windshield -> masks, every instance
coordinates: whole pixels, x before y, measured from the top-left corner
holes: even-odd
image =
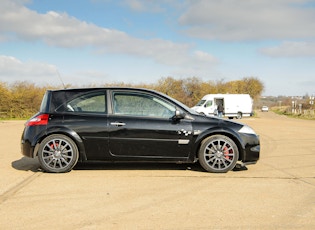
[[[202,106],[205,102],[207,100],[201,100],[195,105],[198,106]]]
[[[200,115],[199,113],[194,110],[190,108],[186,105],[179,101],[171,97],[170,97],[167,95],[163,93],[159,93],[166,97],[172,101],[176,103],[180,106],[185,110],[192,114],[196,115]]]

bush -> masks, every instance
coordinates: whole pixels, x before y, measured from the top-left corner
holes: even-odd
[[[141,84],[126,84],[122,82],[118,83],[108,83],[103,86],[116,86],[131,87],[148,88],[156,90],[166,94],[180,101],[190,107],[194,106],[205,94],[216,93],[239,93],[250,94],[253,99],[258,98],[262,92],[264,87],[262,83],[258,79],[251,77],[244,78],[237,81],[225,82],[222,80],[214,82],[213,81],[205,82],[196,77],[181,79],[177,79],[170,77],[165,78],[161,78],[157,83],[149,85]],[[32,83],[23,81],[25,82],[16,82],[10,85],[0,81],[0,119],[6,119],[19,118],[23,119],[28,118],[38,111],[43,95],[47,89],[61,89],[65,86],[52,87],[48,86],[37,86]],[[85,86],[88,87],[96,87],[95,85]],[[67,85],[67,88],[72,88],[71,85]]]

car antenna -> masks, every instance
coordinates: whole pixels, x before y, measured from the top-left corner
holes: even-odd
[[[64,88],[65,90],[66,88],[66,87],[64,83],[58,70],[57,68],[56,71],[58,75],[59,79],[61,82]]]

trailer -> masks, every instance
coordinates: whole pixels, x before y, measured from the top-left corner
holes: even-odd
[[[253,101],[249,94],[206,94],[192,109],[198,112],[207,116],[215,116],[219,114],[217,109],[219,104],[223,105],[223,116],[231,119],[234,118],[240,119],[243,117],[249,117],[253,115],[253,111],[252,109],[253,105]]]

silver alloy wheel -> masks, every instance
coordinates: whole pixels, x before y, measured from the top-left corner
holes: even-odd
[[[225,136],[221,135],[215,135],[209,137],[203,141],[199,153],[199,161],[203,168],[210,172],[226,172],[234,168],[237,162],[239,154],[238,149],[235,143],[229,138]]]
[[[77,147],[71,139],[66,136],[62,135],[52,135],[43,140],[39,149],[39,160],[42,167],[45,171],[52,172],[66,172],[71,170],[76,163],[78,159],[78,152]]]

